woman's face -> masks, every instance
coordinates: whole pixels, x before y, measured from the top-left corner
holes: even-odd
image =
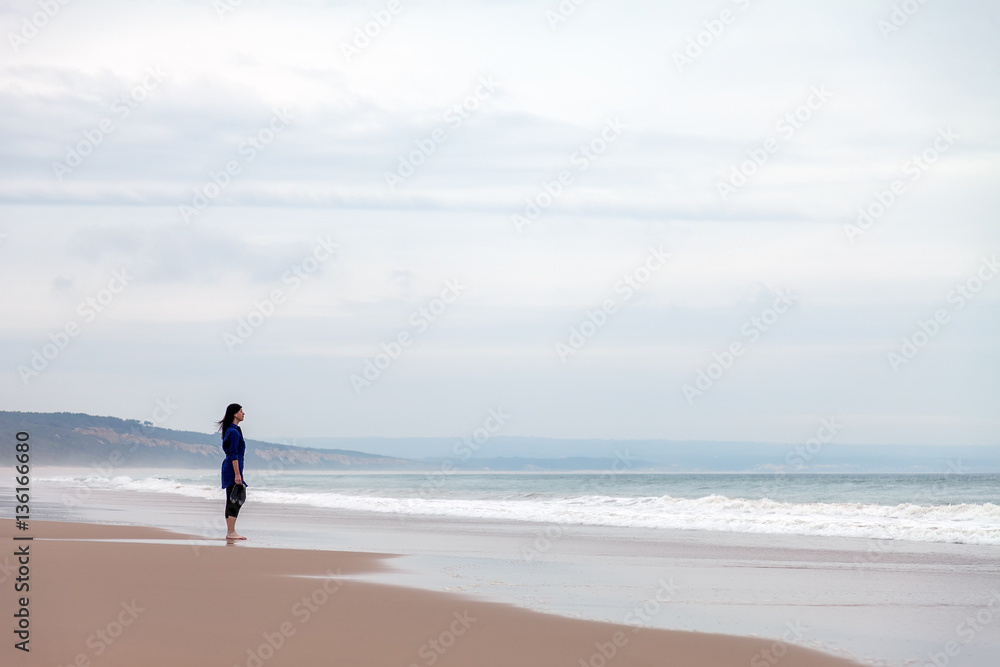
[[[233,424],[238,424],[243,421],[245,417],[244,410],[240,409],[234,416]]]

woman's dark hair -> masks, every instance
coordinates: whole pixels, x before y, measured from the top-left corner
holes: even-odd
[[[228,427],[233,424],[234,417],[243,407],[239,404],[234,403],[227,406],[224,418],[220,421],[217,424],[224,440],[225,438],[225,433]]]

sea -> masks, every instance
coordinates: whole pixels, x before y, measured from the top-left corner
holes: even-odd
[[[420,473],[258,472],[247,469],[248,499],[261,504],[296,505],[404,516],[450,517],[458,519],[515,521],[541,525],[632,527],[646,529],[699,530],[745,533],[866,538],[959,544],[1000,545],[1000,474],[747,474],[531,473],[436,472]],[[166,470],[116,471],[107,475],[95,470],[61,471],[35,476],[34,483],[60,489],[64,495],[82,497],[92,490],[131,491],[219,500],[222,496],[218,471]]]

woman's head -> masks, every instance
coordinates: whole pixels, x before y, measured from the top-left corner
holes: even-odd
[[[236,424],[238,425],[244,418],[242,405],[234,403],[227,406],[224,419],[217,423],[224,439],[226,429],[231,425]]]

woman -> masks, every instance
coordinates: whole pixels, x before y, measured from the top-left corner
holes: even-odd
[[[239,425],[245,418],[244,411],[240,405],[234,403],[227,407],[224,418],[218,423],[223,441],[223,450],[225,454],[221,472],[222,488],[226,488],[226,505],[225,514],[228,528],[227,539],[242,540],[247,538],[235,532],[235,523],[242,505],[232,502],[232,493],[236,485],[246,486],[243,476],[244,460],[246,445]]]

